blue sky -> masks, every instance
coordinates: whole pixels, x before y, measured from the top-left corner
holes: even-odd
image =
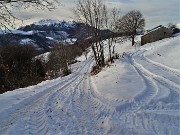
[[[122,13],[122,15],[133,9],[138,10],[140,10],[143,14],[145,18],[146,22],[146,29],[150,29],[157,26],[158,25],[164,25],[166,26],[169,22],[176,23],[180,23],[180,8],[179,10],[180,5],[180,1],[178,0],[103,0],[107,5],[110,8],[116,7],[121,9]],[[75,7],[75,2],[79,1],[77,0],[59,0],[61,3],[60,7],[59,5],[56,10],[50,12],[46,10],[37,11],[33,9],[30,9],[30,8],[26,10],[22,9],[14,10],[14,12],[19,18],[24,19],[25,19],[24,24],[30,24],[30,23],[38,21],[42,19],[54,19],[65,20],[69,21],[74,19],[72,12],[72,8]]]

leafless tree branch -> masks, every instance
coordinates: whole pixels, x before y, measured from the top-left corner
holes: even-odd
[[[145,25],[145,20],[141,12],[137,10],[133,10],[131,11],[126,14],[121,18],[117,21],[117,28],[119,32],[127,34],[126,35],[126,36],[132,39],[132,44],[133,46],[135,42],[134,40],[137,32],[143,30],[143,29]]]
[[[55,8],[58,3],[58,1],[56,0],[0,0],[0,29],[10,30],[8,29],[13,28],[14,28],[15,24],[15,20],[16,21],[21,19],[18,18],[13,14],[12,9],[18,8],[22,8],[26,9],[30,7],[34,7],[38,9],[47,9],[51,11],[51,10],[55,9]]]
[[[78,21],[80,21],[89,25],[90,26],[89,33],[92,37],[93,38],[93,42],[91,46],[94,53],[94,56],[96,61],[96,65],[100,67],[102,67],[104,64],[104,46],[102,40],[102,36],[100,30],[104,29],[105,28],[105,24],[106,20],[105,19],[106,9],[106,5],[100,0],[79,0],[77,4],[75,10],[74,8],[74,13]]]

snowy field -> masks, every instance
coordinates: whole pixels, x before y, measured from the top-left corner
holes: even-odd
[[[92,76],[89,73],[94,62],[91,52],[88,55],[88,60],[83,56],[77,59],[82,61],[73,65],[72,64],[73,74],[69,75],[69,76],[52,80],[48,80],[37,85],[8,92],[0,95],[0,134],[3,135],[85,135],[178,135],[180,132],[180,76],[180,36],[175,37],[144,45],[144,46],[135,48],[131,46],[131,42],[128,41],[122,44],[116,42],[116,49],[120,55],[125,54],[117,60],[109,67],[104,68],[103,71],[96,75]]]

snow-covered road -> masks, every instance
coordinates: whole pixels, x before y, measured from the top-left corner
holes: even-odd
[[[178,135],[180,131],[180,68],[178,64],[177,65],[178,60],[168,56],[163,53],[169,50],[169,46],[173,43],[173,51],[179,47],[178,36],[172,39],[168,39],[131,51],[127,50],[126,55],[122,58],[118,59],[111,67],[105,68],[102,72],[92,77],[89,73],[94,60],[90,56],[88,60],[77,63],[76,69],[74,73],[66,77],[44,82],[38,85],[5,93],[0,95],[0,134],[3,135],[59,135]],[[177,58],[179,55],[177,52]]]

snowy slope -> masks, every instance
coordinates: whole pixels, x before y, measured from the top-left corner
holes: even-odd
[[[87,37],[86,34],[83,34],[83,29],[87,27],[85,24],[81,24],[76,22],[68,22],[64,21],[54,20],[46,19],[48,20],[41,20],[32,24],[21,27],[19,29],[15,30],[7,31],[9,30],[0,30],[0,46],[7,42],[12,45],[17,44],[30,44],[34,46],[38,50],[42,50],[42,52],[48,52],[54,44],[55,44],[66,41],[67,40],[66,44],[74,44],[76,39],[80,40],[84,39]],[[7,40],[7,39],[11,39],[12,40]]]
[[[111,135],[177,135],[180,131],[180,107],[179,97],[180,93],[180,74],[179,49],[179,35],[177,37],[166,39],[137,48],[131,47],[131,42],[128,41],[123,44],[116,43],[116,49],[121,55],[124,51],[126,54],[121,57],[113,64],[105,69],[97,75],[91,77],[89,73],[94,62],[90,51],[88,55],[88,60],[85,60],[84,56],[80,57],[81,62],[72,65],[73,70],[73,74],[65,77],[43,82],[37,85],[4,93],[0,95],[0,134],[5,135],[26,135],[30,134],[35,135]]]
[[[93,77],[93,81],[95,85],[95,89],[98,94],[106,100],[109,99],[109,101],[116,101],[115,105],[116,111],[121,113],[110,118],[116,121],[118,115],[120,122],[115,123],[119,125],[120,133],[125,134],[130,134],[145,135],[143,134],[153,135],[157,134],[164,135],[171,135],[169,134],[177,135],[180,130],[180,114],[179,105],[180,96],[179,98],[180,90],[180,48],[179,37],[174,37],[176,38],[166,39],[143,46],[139,48],[134,49],[126,43],[117,49],[127,53],[117,61],[111,67],[106,69],[97,75]],[[117,134],[115,131],[111,134]]]

